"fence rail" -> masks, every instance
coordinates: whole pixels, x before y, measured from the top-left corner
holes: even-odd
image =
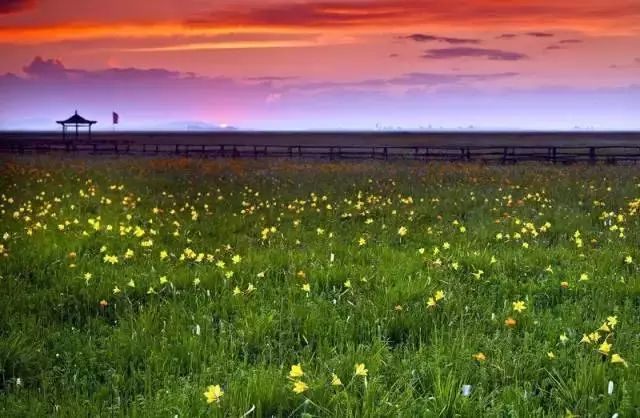
[[[351,159],[442,161],[457,161],[511,164],[519,162],[534,161],[566,164],[584,162],[593,164],[603,162],[612,164],[621,163],[635,163],[640,160],[640,146],[556,146],[552,145],[524,146],[409,146],[377,145],[369,146],[347,145],[342,146],[330,145],[277,145],[267,144],[251,145],[229,144],[194,144],[140,143],[110,140],[97,141],[0,141],[0,153],[36,154],[47,153],[68,153],[94,155],[141,155],[156,156],[165,155],[212,158],[294,158],[340,160]]]

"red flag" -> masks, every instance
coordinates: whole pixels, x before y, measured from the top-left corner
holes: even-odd
[[[119,116],[118,113],[114,112],[112,112],[113,125],[114,124],[118,124],[119,120]]]

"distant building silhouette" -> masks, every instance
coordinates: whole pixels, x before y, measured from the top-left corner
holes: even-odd
[[[91,131],[92,125],[97,123],[97,121],[88,120],[79,115],[76,109],[74,115],[65,120],[55,122],[62,126],[62,133],[63,139],[67,139],[67,132],[75,126],[75,139],[79,139],[79,127],[88,127],[88,136],[91,140]]]

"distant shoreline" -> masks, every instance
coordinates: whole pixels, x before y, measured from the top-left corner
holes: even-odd
[[[640,146],[640,131],[469,131],[420,131],[249,131],[241,131],[121,131],[117,132],[99,131],[92,133],[92,141],[118,141],[142,144],[177,144],[211,145],[220,144],[255,145],[265,144],[276,145],[311,145],[344,146],[352,145],[365,146],[399,145],[408,146],[463,146],[480,145],[503,146],[603,146]],[[15,141],[24,142],[59,141],[63,138],[59,131],[0,131],[0,141],[6,142]],[[87,141],[88,137],[84,131],[79,134],[79,141]]]

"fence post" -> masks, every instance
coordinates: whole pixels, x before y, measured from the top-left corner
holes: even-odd
[[[506,164],[508,152],[508,148],[506,147],[504,147],[503,152],[502,165]]]
[[[385,146],[384,149],[384,159],[387,160],[388,160],[388,147]]]
[[[596,162],[596,151],[595,147],[590,147],[589,154],[590,158],[590,162],[591,164],[595,164]]]

